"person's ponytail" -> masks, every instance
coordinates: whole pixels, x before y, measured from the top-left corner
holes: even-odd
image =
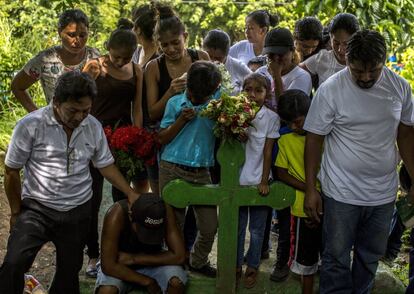
[[[129,48],[134,51],[137,47],[137,38],[135,34],[132,30],[134,24],[129,20],[124,18],[120,18],[117,24],[117,28],[111,34],[108,40],[105,44],[107,50],[112,49],[125,48]]]
[[[185,31],[185,27],[181,20],[171,7],[165,4],[158,3],[154,3],[156,11],[156,23],[154,31],[154,40],[158,40],[161,34],[168,32],[174,35],[182,35]]]
[[[257,10],[248,14],[247,17],[248,18],[252,19],[259,27],[264,28],[264,26],[268,30],[272,27],[276,26],[279,22],[279,18],[276,14],[272,14],[266,10]]]

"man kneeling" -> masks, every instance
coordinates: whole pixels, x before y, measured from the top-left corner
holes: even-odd
[[[184,243],[177,227],[174,214],[171,208],[163,203],[159,196],[149,193],[140,196],[129,208],[127,200],[122,200],[113,204],[106,214],[104,221],[101,242],[102,251],[101,256],[101,263],[98,267],[98,274],[96,284],[96,293],[127,293],[137,287],[146,287],[149,293],[183,293],[187,277],[182,265],[185,259]],[[163,250],[164,240],[169,250]]]

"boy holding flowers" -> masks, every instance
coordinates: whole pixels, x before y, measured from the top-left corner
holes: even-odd
[[[221,81],[221,75],[218,69],[213,63],[205,61],[198,61],[192,64],[188,72],[186,91],[171,98],[167,103],[164,115],[160,125],[159,142],[164,145],[161,155],[159,184],[161,193],[166,184],[172,180],[179,179],[198,184],[211,184],[209,168],[214,165],[214,152],[215,138],[213,133],[214,121],[198,115],[198,112],[204,109],[217,91]],[[212,247],[217,229],[217,212],[215,206],[195,206],[194,210],[198,229],[197,238],[190,255],[190,268],[195,271],[211,277],[216,277],[216,270],[208,263],[208,256]],[[184,226],[185,209],[175,208],[177,223],[182,231]]]

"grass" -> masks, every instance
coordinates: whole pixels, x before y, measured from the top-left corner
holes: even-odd
[[[15,98],[9,98],[10,96],[3,95],[5,96],[0,97],[0,151],[5,151],[10,140],[12,133],[14,127],[17,121],[21,119],[27,112]],[[36,105],[40,107],[46,104],[43,93],[40,93],[41,90],[39,85],[35,84],[31,90],[31,94],[38,98],[34,99]]]
[[[81,279],[80,284],[80,293],[83,294],[88,294],[93,293],[94,288],[95,284],[93,281],[88,281],[84,280],[83,282]]]
[[[406,229],[402,237],[403,244],[400,253],[393,263],[392,262],[391,268],[392,272],[402,281],[405,286],[407,286],[409,282],[408,276],[409,268],[409,251],[411,247],[409,240],[410,240],[410,235],[411,229]]]
[[[19,105],[15,102],[9,100],[3,101],[3,99],[0,103],[0,150],[5,151],[9,142],[14,126],[18,120],[26,114],[26,111]]]

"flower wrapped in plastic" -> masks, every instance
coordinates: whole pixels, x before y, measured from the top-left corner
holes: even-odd
[[[232,81],[231,75],[230,74],[223,63],[215,62],[215,64],[218,68],[220,72],[222,79],[221,84],[221,88],[222,92],[233,93],[235,87]]]
[[[145,129],[134,126],[127,126],[116,128],[114,131],[111,127],[107,126],[104,130],[111,151],[115,159],[115,163],[121,172],[129,182],[135,178],[136,178],[139,172],[143,171],[146,165],[154,165],[156,162],[157,151],[159,147],[156,138],[157,134],[154,132],[149,132]]]
[[[227,93],[223,92],[219,100],[211,100],[205,109],[200,114],[216,122],[213,130],[215,137],[227,139],[238,139],[241,134],[245,133],[247,129],[251,124],[251,123],[259,109],[259,106],[255,102],[248,99],[245,93],[242,93],[237,96],[231,96]]]

